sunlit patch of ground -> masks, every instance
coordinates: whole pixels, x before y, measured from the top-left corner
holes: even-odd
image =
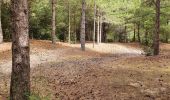
[[[139,55],[143,53],[143,52],[140,48],[132,46],[130,47],[129,45],[131,44],[127,45],[119,43],[105,43],[95,44],[93,48],[93,44],[91,43],[86,43],[86,48],[87,50],[91,50],[102,53],[109,54],[127,54],[131,55],[129,54],[135,55]],[[67,46],[76,47],[80,47],[80,44],[74,44],[68,45],[70,44],[64,44]]]
[[[82,52],[80,48],[80,44],[74,44],[70,45],[65,43],[58,43],[55,45],[51,45],[50,41],[31,41],[31,64],[32,68],[31,75],[31,87],[33,92],[39,94],[42,98],[47,96],[52,100],[57,100],[55,99],[64,100],[126,100],[165,100],[169,100],[170,98],[170,44],[161,44],[161,55],[152,57],[146,57],[143,55],[141,55],[142,50],[140,48],[138,44],[119,44],[121,43],[105,44],[95,45],[95,49],[89,42],[86,46],[87,47],[86,52]],[[10,79],[8,74],[1,72],[0,77],[0,99],[8,95],[9,93],[9,83]],[[8,52],[3,54],[0,50],[0,56],[4,58],[4,59],[0,59],[0,63],[4,65],[3,68],[0,64],[0,69],[7,68],[9,72],[12,66],[4,64],[10,63],[11,56],[10,53],[10,49],[6,49],[8,50],[2,52]],[[5,55],[7,56],[4,63]],[[2,46],[0,43],[0,47]]]

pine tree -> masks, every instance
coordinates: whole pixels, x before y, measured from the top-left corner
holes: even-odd
[[[56,29],[56,0],[52,0],[52,43],[55,44],[56,42],[56,33],[55,35]]]
[[[154,40],[153,45],[154,51],[154,55],[158,55],[159,53],[159,40],[160,26],[160,0],[156,0],[155,4],[156,8],[155,7],[156,11],[156,15],[155,18],[156,16],[155,23],[155,27]]]
[[[2,0],[0,2],[0,43],[4,42],[3,41],[3,35],[1,22],[1,12]]]
[[[85,14],[86,4],[85,0],[82,0],[82,10],[81,23],[81,30],[80,35],[81,35],[80,39],[81,43],[81,47],[82,51],[85,51]]]
[[[28,4],[27,0],[11,0],[11,9],[12,15],[11,13],[12,25],[12,72],[11,77],[10,96],[10,100],[29,100],[28,96],[30,95],[30,58],[29,54],[30,50],[29,43],[28,22]]]

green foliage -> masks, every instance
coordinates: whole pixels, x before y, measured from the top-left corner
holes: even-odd
[[[170,26],[166,26],[168,25],[164,26],[161,26],[161,34],[160,38],[162,42],[168,43],[169,41],[168,40],[170,37]]]
[[[41,3],[40,0],[34,0],[34,2],[31,2],[30,13],[30,17],[29,21],[30,27],[30,37],[32,37],[38,39],[50,39],[51,37],[50,35],[51,31],[50,33],[51,27],[50,29],[51,19],[51,14],[49,1],[45,0],[41,0]]]
[[[142,42],[143,45],[145,40],[145,31],[147,30],[148,34],[147,41],[153,41],[152,36],[154,32],[155,24],[154,26],[155,20],[155,7],[153,1],[154,0],[95,0],[97,5],[97,12],[98,12],[103,15],[103,21],[109,25],[109,27],[107,30],[106,35],[107,33],[107,38],[112,41],[117,41],[121,39],[119,38],[125,39],[126,34],[124,26],[127,25],[127,34],[128,34],[127,38],[132,41],[134,33],[133,30],[136,29],[136,34],[137,32],[137,25],[140,24],[140,29],[139,29]],[[70,13],[71,38],[72,41],[75,41],[75,38],[79,39],[79,35],[81,16],[81,0],[57,0],[56,11],[56,34],[59,40],[63,41],[67,41],[68,39],[68,29],[69,17],[68,19],[69,13],[68,14],[69,9],[69,5],[70,7]],[[50,0],[29,0],[29,28],[30,38],[41,39],[50,39],[51,37],[51,16],[52,18],[51,4]],[[161,27],[160,40],[163,42],[168,42],[170,38],[170,24],[168,24],[170,20],[170,1],[168,0],[162,0],[161,3],[161,24],[160,22]],[[5,40],[10,40],[11,36],[10,28],[10,2],[8,1],[9,2],[4,2],[2,8],[2,26]],[[86,0],[87,5],[86,12],[86,29],[89,35],[91,30],[93,32],[94,0]],[[75,37],[76,35],[73,34],[79,34]],[[98,9],[100,9],[100,13],[99,11]],[[134,24],[136,25],[134,28]]]
[[[52,15],[51,6],[51,2],[48,0],[35,0],[31,2],[30,3],[30,37],[32,37],[38,39],[50,39],[51,37],[51,19]],[[71,17],[71,29],[73,30],[74,27],[72,27],[76,25],[74,24],[79,24],[79,22],[81,14],[81,4],[80,6],[81,2],[78,0],[64,0],[66,1],[61,0],[57,0],[56,11],[56,34],[59,39],[60,40],[64,41],[66,39],[68,32],[68,4],[70,1]]]
[[[29,100],[51,100],[50,96],[46,95],[48,96],[43,97],[39,96],[39,94],[32,93],[29,97]]]
[[[1,19],[2,27],[4,38],[5,41],[10,40],[11,36],[11,32],[10,29],[11,29],[10,22],[11,24],[10,19],[11,21],[10,16],[10,4],[7,2],[2,2],[3,7],[2,5],[1,8]]]

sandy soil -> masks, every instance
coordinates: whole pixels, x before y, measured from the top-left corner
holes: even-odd
[[[31,66],[32,68],[35,67],[40,64],[50,62],[59,61],[63,58],[63,54],[64,55],[68,52],[74,51],[74,49],[67,48],[65,47],[78,48],[79,48],[80,45],[78,44],[75,45],[75,44],[70,45],[66,43],[58,43],[59,47],[59,49],[57,45],[53,46],[54,45],[49,45],[49,42],[47,41],[42,41],[36,42],[38,41],[32,41],[31,46],[31,56],[30,54],[31,62]],[[127,54],[131,56],[134,55],[140,55],[142,52],[142,50],[133,48],[131,48],[118,44],[105,44],[103,43],[95,46],[95,48],[93,48],[93,45],[88,43],[86,46],[87,50],[90,51],[90,50],[95,51],[99,53],[112,54]],[[0,45],[0,54],[1,52],[3,56],[2,56],[0,64],[0,69],[2,73],[10,73],[11,71],[12,61],[8,61],[11,60],[11,54],[8,53],[11,53],[11,43],[5,43],[2,45]],[[63,48],[64,46],[65,48]],[[4,55],[5,54],[7,55]]]
[[[141,55],[142,51],[138,46],[122,44],[117,43],[115,44],[104,44],[96,45],[94,49],[91,43],[86,45],[86,52],[82,52],[79,48],[79,44],[70,45],[65,43],[57,43],[57,45],[51,45],[49,41],[32,41],[31,44],[31,80],[32,84],[31,87],[34,94],[38,94],[42,97],[47,97],[51,100],[169,100],[170,98],[170,61],[170,44],[162,44],[161,55],[153,57],[146,57],[143,55]],[[0,59],[0,99],[8,96],[9,92],[9,83],[11,67],[11,59],[10,42],[5,44],[0,44],[0,48],[4,46],[4,49],[0,49],[0,57],[4,57]]]

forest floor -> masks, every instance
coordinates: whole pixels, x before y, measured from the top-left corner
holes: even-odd
[[[46,100],[45,97],[51,100],[170,100],[170,44],[161,44],[161,53],[159,56],[149,57],[142,55],[142,50],[138,44],[134,43],[123,44],[119,43],[115,43],[107,44],[103,43],[95,46],[95,49],[91,43],[86,44],[86,51],[84,52],[80,50],[80,45],[78,44],[57,43],[56,45],[52,45],[49,41],[37,41],[33,40],[31,43],[31,51],[30,55],[31,59],[31,87],[33,94],[37,94]],[[9,89],[11,66],[11,43],[4,43],[0,45],[0,100],[4,100],[9,94]]]

